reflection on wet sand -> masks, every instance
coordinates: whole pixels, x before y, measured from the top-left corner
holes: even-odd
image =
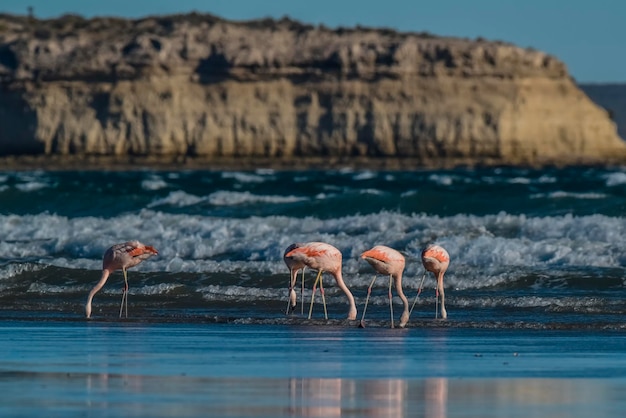
[[[342,396],[344,393],[349,394],[352,388],[348,388],[344,391],[342,387],[342,379],[291,379],[289,383],[290,393],[289,392],[290,405],[289,412],[298,416],[317,417],[339,417],[342,413]]]
[[[407,395],[407,381],[398,379],[389,379],[385,380],[369,380],[362,382],[362,399],[367,401],[368,408],[366,410],[364,415],[370,417],[403,417],[405,400]],[[358,405],[358,399],[354,401]]]
[[[448,379],[444,378],[431,378],[424,381],[424,408],[425,412],[424,416],[428,418],[443,418],[447,416],[446,411],[446,406],[448,399]]]
[[[319,417],[360,416],[367,417],[402,417],[421,416],[435,418],[460,415],[485,417],[518,416],[544,416],[559,411],[559,416],[584,417],[622,416],[626,408],[626,401],[621,397],[626,389],[626,379],[458,379],[438,378],[416,379],[266,378],[215,378],[184,376],[154,376],[99,373],[49,373],[0,371],[0,391],[3,397],[0,412],[1,416],[16,416],[35,415],[40,410],[51,416],[57,413],[82,415],[86,413],[111,416],[228,416]]]
[[[398,417],[421,416],[432,418],[462,415],[487,417],[497,417],[514,415],[525,416],[543,416],[558,409],[565,416],[602,416],[607,410],[606,405],[612,405],[616,410],[625,411],[626,401],[621,399],[619,387],[624,388],[625,380],[561,379],[451,379],[439,377],[413,380],[399,379],[289,379],[289,416],[316,417],[362,416],[369,417]]]
[[[290,379],[290,413],[295,416],[318,417],[337,417],[352,413],[357,413],[361,416],[374,417],[397,417],[412,416],[417,413],[421,416],[432,418],[446,418],[446,408],[448,392],[448,378],[432,378],[409,385],[409,381],[402,379]]]
[[[361,416],[374,417],[404,417],[404,406],[407,393],[407,384],[405,380],[395,379],[367,380],[343,379],[305,379],[299,378],[290,380],[290,414],[295,416],[312,417],[337,417],[356,412]]]

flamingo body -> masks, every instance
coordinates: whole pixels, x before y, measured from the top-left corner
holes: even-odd
[[[389,297],[391,317],[391,327],[394,327],[392,296],[391,289],[392,281],[395,281],[395,287],[398,294],[404,305],[404,310],[400,320],[400,327],[404,327],[408,321],[409,317],[409,303],[402,289],[402,277],[405,266],[405,259],[403,255],[396,250],[386,246],[379,245],[362,253],[360,257],[365,260],[375,269],[377,273],[389,276]],[[376,279],[376,275],[368,288],[368,292],[366,304],[360,326],[364,326],[364,317],[372,287]]]
[[[423,265],[426,270],[433,273],[437,281],[436,296],[438,302],[440,299],[441,309],[441,315],[443,319],[447,319],[447,312],[445,308],[445,294],[443,284],[443,279],[450,262],[450,257],[447,251],[443,247],[436,245],[428,245],[422,252],[421,256]]]
[[[122,308],[126,305],[126,318],[127,316],[127,301],[128,283],[126,270],[139,264],[153,255],[159,254],[154,247],[140,243],[139,241],[129,241],[124,243],[114,245],[107,249],[104,254],[103,259],[102,275],[100,280],[89,293],[88,299],[85,307],[87,319],[91,317],[92,305],[92,301],[95,294],[103,287],[111,273],[117,270],[122,270],[124,275],[125,285],[122,298],[122,304],[120,308],[120,318],[122,315]]]
[[[396,277],[401,277],[405,266],[405,258],[401,253],[389,247],[378,245],[369,250],[362,253],[360,257],[365,260],[379,273],[385,275],[392,275]]]
[[[330,273],[334,278],[338,286],[342,289],[348,300],[350,306],[348,315],[348,319],[355,320],[357,311],[353,296],[343,280],[342,275],[342,255],[340,251],[332,245],[321,242],[308,242],[310,243],[297,244],[297,246],[286,253],[285,257],[291,259],[293,263],[300,263],[314,270],[319,271],[313,287],[313,292],[311,305],[309,315],[310,320],[312,310],[313,300],[318,280],[320,284],[320,289],[325,308],[325,302],[322,281],[322,274],[326,272]],[[325,317],[327,317],[326,310]]]

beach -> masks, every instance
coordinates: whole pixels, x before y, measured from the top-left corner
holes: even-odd
[[[374,12],[371,4],[263,3],[209,2],[187,11],[191,4],[47,4],[5,5],[0,26],[0,417],[348,417],[597,418],[626,416],[626,165],[624,85],[603,70],[612,69],[603,59],[618,57],[614,31],[580,30],[582,21],[620,28],[605,6],[558,8],[485,4],[423,5],[380,2]],[[581,59],[589,71],[574,68]]]
[[[525,169],[499,168],[405,171],[340,170],[296,171],[267,169],[222,171],[138,169],[134,170],[7,170],[0,173],[0,321],[3,355],[0,361],[0,416],[202,416],[249,417],[303,416],[622,417],[626,409],[622,396],[626,381],[625,274],[623,209],[626,205],[626,176],[620,168]],[[304,290],[298,274],[296,309],[286,314],[289,274],[282,255],[291,243],[323,240],[341,250],[343,278],[355,300],[358,315],[351,321],[346,296],[329,274],[323,277],[328,316],[326,320],[320,294],[311,295],[315,272],[306,268]],[[359,256],[379,243],[399,250],[406,259],[402,288],[414,308],[406,328],[391,328],[387,277],[379,275],[371,291],[363,329],[358,327],[375,270]],[[101,277],[103,253],[110,245],[135,238],[158,249],[158,254],[128,270],[128,318],[119,318],[123,276],[116,270],[93,299],[92,319],[85,319],[86,297]],[[447,248],[451,261],[444,280],[448,319],[436,318],[435,277],[429,273],[417,298],[424,271],[419,252],[432,242]],[[404,304],[392,287],[393,316],[397,326]]]

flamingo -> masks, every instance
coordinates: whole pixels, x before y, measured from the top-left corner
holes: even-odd
[[[285,254],[285,258],[290,258],[297,262],[303,263],[305,266],[318,271],[316,279],[313,286],[313,291],[308,319],[311,318],[315,293],[318,282],[319,282],[324,308],[325,319],[328,319],[322,279],[323,272],[328,272],[334,277],[337,284],[343,291],[348,299],[349,305],[348,319],[352,320],[356,319],[357,311],[353,295],[352,294],[342,279],[342,255],[340,251],[333,246],[326,243],[318,242],[311,242],[300,244]]]
[[[120,269],[123,271],[125,285],[123,291],[122,299],[120,309],[120,319],[122,316],[122,312],[125,307],[125,316],[128,317],[127,312],[127,301],[128,283],[126,270],[139,264],[153,255],[159,254],[154,247],[140,243],[139,241],[129,241],[124,243],[113,245],[105,251],[103,258],[103,266],[101,279],[93,288],[90,292],[88,298],[85,308],[87,318],[91,318],[92,304],[92,300],[95,294],[103,287],[111,273]]]
[[[437,281],[436,294],[436,302],[439,303],[439,298],[441,298],[441,318],[446,319],[447,317],[447,313],[444,302],[445,296],[443,281],[444,275],[449,265],[450,259],[448,252],[441,246],[430,244],[422,252],[421,256],[423,265],[426,271],[432,272]],[[421,292],[422,286],[420,285],[415,302]],[[437,317],[438,309],[436,304],[436,319]]]
[[[388,292],[391,318],[391,328],[394,328],[393,306],[392,299],[392,282],[395,278],[395,287],[398,294],[404,305],[404,310],[400,320],[399,327],[404,328],[409,318],[409,303],[402,289],[402,276],[405,265],[405,259],[403,255],[397,251],[386,246],[378,245],[369,250],[362,253],[360,257],[364,259],[379,273],[385,275],[389,275],[389,288]],[[370,296],[372,287],[377,277],[376,274],[368,287],[367,297],[360,324],[360,327],[365,327],[364,320],[365,314]]]
[[[304,271],[306,266],[303,262],[287,256],[288,252],[304,244],[296,243],[292,244],[285,250],[283,258],[285,263],[290,271],[289,294],[286,315],[292,313],[296,306],[296,302],[297,298],[294,289],[297,279],[297,274],[299,270],[302,270],[301,297],[301,314],[303,314],[303,304],[304,282]]]

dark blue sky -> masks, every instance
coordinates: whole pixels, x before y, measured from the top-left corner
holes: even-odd
[[[99,15],[135,17],[157,14],[183,13],[194,11],[212,13],[228,19],[245,20],[271,16],[279,18],[286,15],[307,23],[322,23],[330,27],[363,25],[418,32],[427,31],[436,35],[508,41],[522,47],[531,47],[553,54],[566,63],[573,77],[579,82],[626,82],[626,0],[430,0],[242,0],[108,0],[100,1],[78,0],[1,0],[0,12],[26,14],[28,4],[33,7],[36,15],[41,18],[55,17],[67,13],[74,13],[89,17]]]

